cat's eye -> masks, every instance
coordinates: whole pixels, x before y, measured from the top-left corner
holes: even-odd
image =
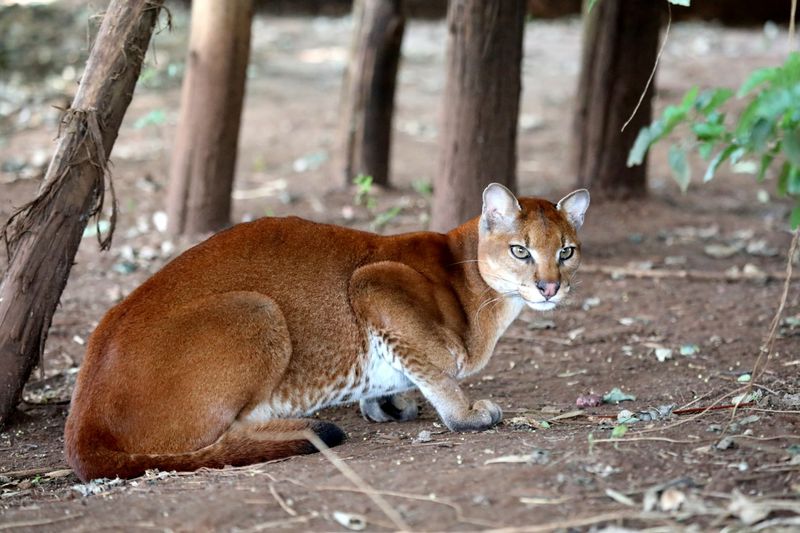
[[[521,260],[525,260],[530,258],[530,253],[525,247],[518,245],[512,245],[510,248],[511,254],[516,258]]]
[[[569,259],[573,256],[575,248],[576,247],[569,246],[571,247],[566,247],[562,249],[561,250],[559,256],[560,261],[565,261]]]

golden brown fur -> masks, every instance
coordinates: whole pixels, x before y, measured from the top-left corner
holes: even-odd
[[[500,421],[500,408],[485,400],[471,406],[456,381],[485,367],[499,336],[525,303],[538,309],[551,307],[543,297],[561,283],[551,301],[561,299],[579,262],[579,244],[576,233],[588,204],[588,193],[577,191],[557,205],[541,199],[515,197],[495,184],[484,195],[484,214],[446,234],[423,232],[388,237],[292,218],[265,218],[221,232],[173,260],[106,315],[92,335],[77,382],[65,434],[66,459],[82,479],[106,476],[136,476],[148,468],[190,470],[205,466],[241,465],[315,450],[296,433],[309,428],[332,446],[345,438],[335,425],[300,417],[324,405],[360,400],[364,416],[375,421],[415,417],[417,406],[395,393],[417,386],[452,430],[483,429]],[[518,260],[507,251],[517,241],[541,258],[535,263]],[[573,256],[562,263],[555,259],[566,244],[575,247]]]

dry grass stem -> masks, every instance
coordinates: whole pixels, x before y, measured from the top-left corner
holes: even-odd
[[[272,483],[269,486],[269,490],[271,494],[275,500],[284,511],[288,514],[293,517],[297,516],[298,514],[280,495],[277,491]]]
[[[793,260],[797,247],[800,236],[800,227],[794,233],[789,249],[786,267],[785,279],[783,289],[778,307],[774,316],[767,336],[762,346],[758,357],[754,365],[752,373],[752,383],[758,380],[763,373],[772,354],[773,349],[778,330],[788,296],[793,269]]]
[[[603,513],[597,515],[575,518],[536,525],[517,527],[510,527],[487,530],[487,533],[530,533],[549,532],[558,530],[584,527],[605,522],[614,522],[627,519],[656,520],[668,520],[668,517],[659,514],[647,513],[639,513],[629,510],[627,511],[618,511]]]
[[[270,521],[259,524],[245,530],[244,531],[248,533],[254,533],[270,529],[285,528],[289,526],[306,523],[320,516],[318,513],[314,512],[307,515],[298,516],[286,519]]]
[[[672,21],[671,10],[671,5],[668,1],[667,5],[668,9],[668,19],[663,40],[657,55],[651,72],[646,84],[634,109],[630,116],[623,125],[620,131],[624,131],[634,117],[646,96],[655,74],[659,63],[667,42]]]
[[[770,272],[756,273],[676,269],[640,269],[622,266],[598,265],[581,266],[581,273],[602,274],[613,276],[620,276],[650,279],[684,279],[694,281],[731,282],[748,281],[786,280],[788,275],[778,272]]]
[[[448,507],[454,511],[458,522],[475,525],[483,527],[495,527],[495,523],[467,517],[464,515],[462,507],[455,503],[445,500],[431,497],[426,495],[383,490],[371,489],[370,492],[387,497],[393,497],[415,501],[426,502]],[[283,478],[279,480],[270,475],[270,478],[274,481],[284,481],[290,483],[307,490],[339,492],[351,492],[365,494],[369,493],[360,488],[356,488],[339,486],[312,486],[291,478]]]
[[[389,505],[385,499],[371,487],[352,469],[341,459],[314,433],[310,431],[303,431],[303,437],[313,444],[331,463],[337,469],[357,487],[363,491],[381,510],[398,529],[402,531],[411,531],[410,527],[399,514],[396,509]]]
[[[82,517],[82,514],[77,514],[73,515],[63,516],[50,519],[37,519],[13,522],[9,522],[0,524],[0,530],[5,531],[15,529],[26,529],[54,524]]]
[[[649,441],[656,441],[680,444],[701,444],[705,442],[711,442],[714,440],[704,439],[674,439],[663,437],[622,437],[620,438],[614,438],[592,439],[591,443],[623,443]]]

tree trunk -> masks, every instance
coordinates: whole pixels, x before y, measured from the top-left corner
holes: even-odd
[[[8,268],[0,285],[0,427],[6,422],[19,400],[23,387],[42,352],[54,312],[64,287],[87,220],[102,207],[107,160],[116,139],[120,125],[131,98],[162,2],[151,0],[113,0],[107,9],[76,95],[62,122],[60,139],[37,198],[12,216],[5,229],[10,256]]]
[[[231,198],[235,169],[240,121],[249,53],[252,13],[252,0],[193,0],[192,7],[190,43],[185,77],[182,88],[180,117],[171,161],[167,205],[169,231],[175,234],[190,234],[214,231],[230,225]]]
[[[359,174],[372,175],[374,183],[384,186],[389,184],[390,150],[395,89],[405,23],[402,0],[355,0],[353,9],[355,28],[347,72],[342,95],[339,141],[342,157],[342,169],[346,185]]]
[[[624,199],[646,195],[646,159],[642,165],[626,167],[627,156],[640,129],[650,123],[652,118],[651,102],[654,92],[654,82],[646,91],[640,107],[623,132],[621,128],[635,108],[651,74],[657,55],[661,22],[664,7],[662,2],[647,0],[600,0],[587,16],[584,36],[582,66],[579,82],[573,134],[574,162],[579,186],[590,188],[594,198]]]
[[[440,168],[434,186],[431,230],[446,231],[480,213],[482,189],[490,182],[499,182],[514,190],[516,186],[516,140],[521,80],[521,66],[526,0],[451,0],[448,12],[449,41],[440,146],[441,150]]]

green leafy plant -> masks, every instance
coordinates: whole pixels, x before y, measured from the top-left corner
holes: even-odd
[[[627,166],[641,164],[651,146],[668,136],[679,126],[688,126],[690,134],[669,147],[668,160],[673,176],[683,191],[687,190],[693,174],[686,154],[694,150],[709,163],[702,179],[706,182],[712,180],[723,163],[728,163],[737,171],[755,174],[761,183],[772,166],[779,168],[776,189],[779,196],[789,196],[795,203],[790,217],[792,228],[800,227],[800,53],[792,52],[782,66],[758,69],[751,74],[735,94],[732,89],[718,88],[700,92],[696,86],[687,92],[679,105],[667,107],[661,117],[640,131],[629,154]],[[733,118],[734,113],[724,111],[729,108],[733,95],[746,102],[744,109]]]
[[[356,193],[354,197],[354,203],[359,206],[364,205],[367,209],[371,210],[375,208],[377,201],[372,193],[373,185],[373,177],[369,175],[360,174],[353,178],[353,183],[356,187]]]
[[[374,218],[371,224],[371,228],[376,231],[381,229],[393,220],[402,212],[403,208],[402,206],[394,206],[387,209],[387,210],[377,214]]]
[[[433,187],[430,181],[423,179],[419,179],[412,182],[412,188],[421,196],[426,199],[431,199],[433,192]]]
[[[373,192],[374,187],[373,182],[373,177],[369,175],[360,174],[353,179],[353,183],[356,187],[356,192],[354,198],[355,205],[364,206],[373,217],[370,227],[377,232],[397,217],[404,208],[401,206],[394,206],[382,212],[376,213],[377,201]]]
[[[618,424],[612,429],[611,436],[612,439],[620,439],[626,434],[628,430],[628,426],[624,424]]]

